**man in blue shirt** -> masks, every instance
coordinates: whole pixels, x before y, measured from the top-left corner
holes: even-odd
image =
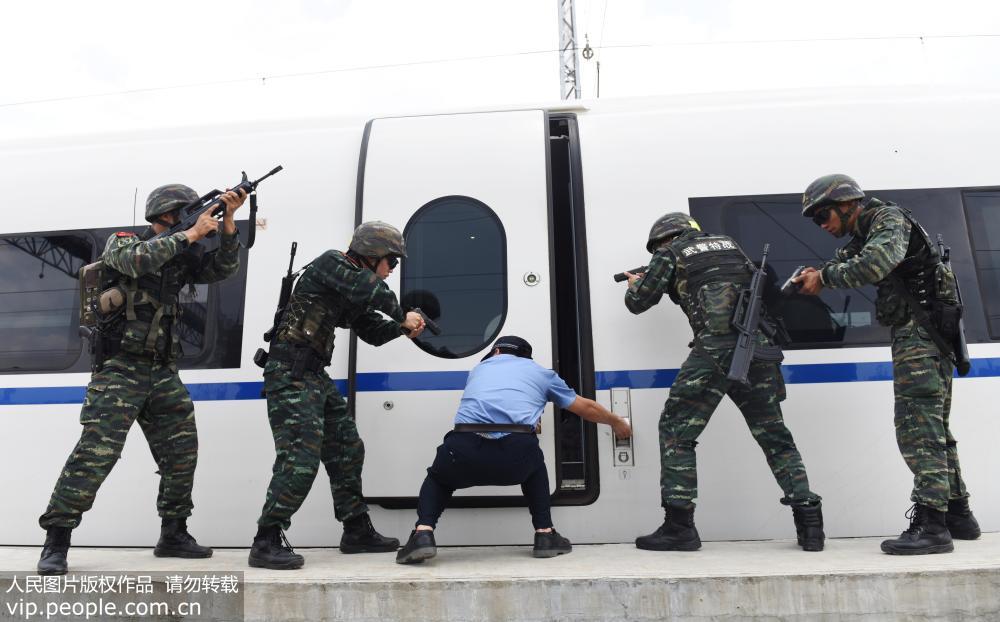
[[[514,335],[498,338],[491,350],[470,373],[455,419],[455,429],[446,435],[420,490],[416,528],[405,545],[397,554],[397,564],[419,563],[436,555],[436,546],[433,533],[437,521],[455,490],[478,485],[520,485],[527,500],[535,531],[533,556],[543,558],[571,552],[571,542],[554,530],[550,512],[551,503],[547,471],[535,431],[544,406],[549,401],[589,421],[610,425],[617,438],[628,438],[631,434],[630,424],[592,400],[578,396],[556,373],[537,364],[531,358],[532,348],[526,340]]]

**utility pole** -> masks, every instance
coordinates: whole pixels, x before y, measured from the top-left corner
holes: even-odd
[[[559,43],[560,81],[561,99],[580,99],[580,84],[577,63],[575,21],[575,11],[574,0],[557,0],[559,15]]]

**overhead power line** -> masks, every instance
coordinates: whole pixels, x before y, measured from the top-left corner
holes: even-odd
[[[302,72],[292,72],[252,77],[216,80],[152,87],[144,87],[99,93],[62,96],[0,103],[0,108],[27,105],[156,92],[232,84],[257,82],[264,84],[270,81],[346,73],[475,61],[479,61],[561,53],[560,49],[544,49],[482,55],[339,68]],[[926,35],[870,36],[797,39],[773,39],[673,42],[631,43],[595,46],[595,50],[630,49],[725,45],[841,42],[864,41],[898,41],[903,40],[924,41],[934,39],[957,39],[1000,38],[1000,34],[982,34]]]

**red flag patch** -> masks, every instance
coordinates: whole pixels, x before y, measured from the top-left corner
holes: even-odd
[[[136,234],[132,232],[126,231],[116,232],[116,237],[134,237]]]

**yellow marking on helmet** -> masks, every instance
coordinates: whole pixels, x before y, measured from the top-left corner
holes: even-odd
[[[701,231],[700,225],[694,220],[693,219],[689,219],[689,225],[694,229]]]

